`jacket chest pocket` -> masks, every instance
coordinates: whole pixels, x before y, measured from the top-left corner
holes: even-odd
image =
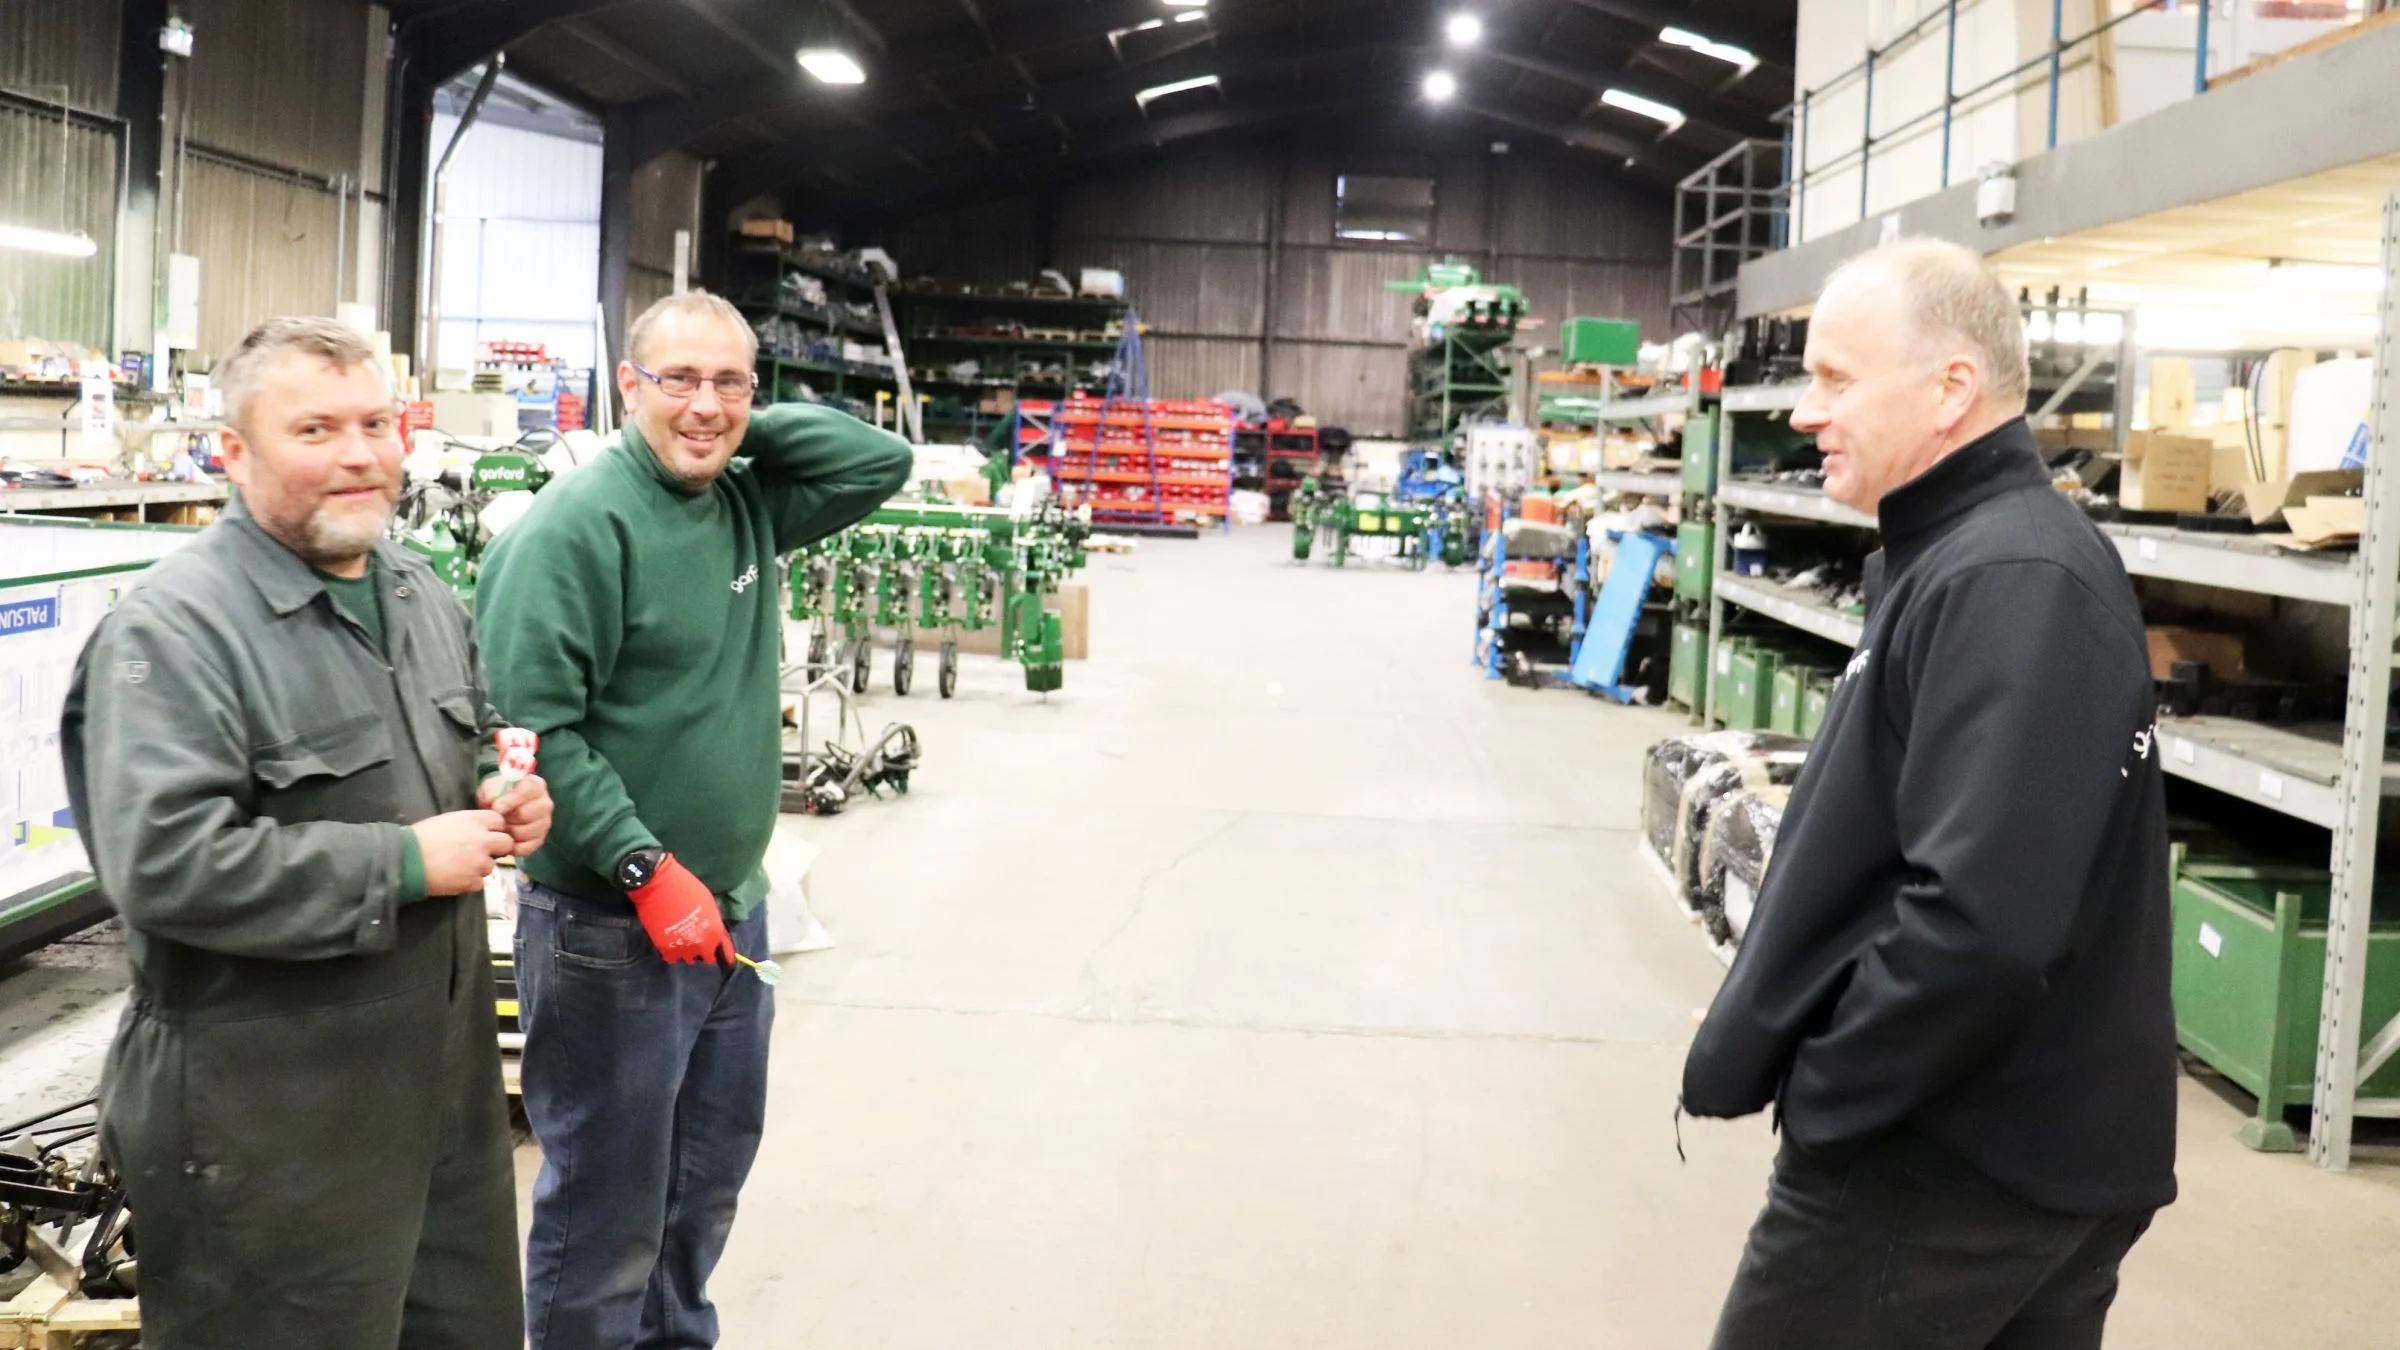
[[[394,750],[393,729],[370,712],[342,719],[276,743],[253,753],[252,772],[258,788],[260,815],[273,818],[370,822],[391,820],[397,808],[393,769]]]
[[[461,809],[471,802],[476,786],[476,770],[481,749],[480,709],[472,686],[458,686],[432,695],[434,714],[427,722],[426,730],[439,744],[427,746],[426,763],[438,805],[447,809],[456,801]]]

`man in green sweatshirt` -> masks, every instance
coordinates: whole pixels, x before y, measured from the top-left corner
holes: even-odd
[[[531,1350],[647,1350],[714,1345],[718,1323],[705,1284],[723,1249],[763,1127],[772,996],[732,955],[766,958],[763,865],[781,789],[781,616],[776,558],[859,521],[906,483],[914,454],[902,440],[833,410],[796,404],[751,411],[757,344],[748,323],[722,298],[698,292],[660,300],[631,324],[617,380],[631,413],[618,445],[547,488],[485,557],[478,584],[479,625],[495,704],[518,725],[540,732],[542,767],[557,806],[547,847],[526,861],[517,939],[525,1109],[543,1153],[527,1255],[527,1325]]]

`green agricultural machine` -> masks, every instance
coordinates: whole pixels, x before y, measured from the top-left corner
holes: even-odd
[[[471,602],[481,555],[492,537],[514,517],[515,511],[499,511],[487,522],[484,514],[505,497],[537,491],[554,476],[538,455],[529,450],[485,451],[470,457],[454,452],[450,461],[435,478],[410,481],[403,490],[392,528],[400,544],[428,559],[439,578]]]
[[[1001,654],[1024,665],[1027,690],[1046,693],[1063,685],[1063,620],[1047,603],[1067,576],[1085,564],[1089,521],[1046,502],[1038,514],[1021,519],[1007,509],[935,503],[892,502],[857,526],[792,556],[789,575],[792,616],[811,625],[806,667],[812,680],[838,660],[849,667],[851,691],[864,692],[872,677],[872,632],[880,626],[896,630],[893,690],[904,697],[912,688],[918,634],[940,633],[938,691],[946,699],[956,692],[959,633],[998,628]]]
[[[1393,540],[1393,556],[1413,570],[1422,570],[1435,560],[1454,568],[1467,562],[1467,532],[1463,508],[1456,496],[1405,502],[1381,493],[1344,494],[1309,477],[1290,499],[1294,561],[1308,562],[1321,542],[1335,567],[1344,567],[1359,539]]]

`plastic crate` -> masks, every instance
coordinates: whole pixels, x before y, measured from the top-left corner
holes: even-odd
[[[1798,735],[1812,739],[1819,733],[1826,718],[1835,685],[1834,680],[1828,676],[1821,674],[1812,677],[1803,693]]]

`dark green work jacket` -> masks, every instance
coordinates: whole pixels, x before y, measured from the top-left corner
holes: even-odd
[[[317,1345],[382,1344],[413,1274],[423,1223],[467,1221],[478,1231],[445,1239],[490,1248],[485,1260],[513,1278],[513,1230],[487,927],[481,895],[426,899],[408,894],[404,838],[408,823],[472,806],[495,715],[486,697],[470,615],[423,562],[388,542],[376,549],[385,646],[379,651],[301,559],[266,534],[237,502],[217,525],[154,567],[99,625],[79,660],[61,723],[70,802],[102,890],[125,918],[134,989],[103,1077],[104,1144],[123,1170],[142,1236],[145,1314],[198,1327],[217,1314],[220,1298],[249,1299],[242,1326],[312,1326]],[[496,1287],[476,1322],[505,1323],[512,1299]]]

